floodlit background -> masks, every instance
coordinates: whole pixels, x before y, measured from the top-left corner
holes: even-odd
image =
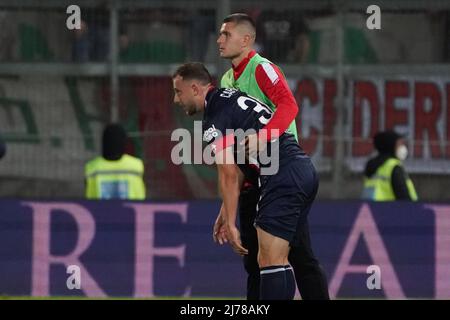
[[[216,41],[222,18],[233,12],[247,12],[258,24],[257,49],[284,70],[300,107],[297,119],[302,145],[312,156],[321,176],[319,199],[358,199],[362,188],[362,172],[365,162],[372,152],[371,138],[378,129],[393,128],[407,136],[410,152],[406,167],[416,185],[420,198],[426,200],[450,200],[450,112],[449,69],[450,53],[450,1],[393,0],[377,2],[381,9],[381,30],[369,30],[366,26],[368,1],[234,1],[230,0],[176,1],[78,1],[83,22],[81,30],[68,30],[66,25],[68,1],[51,1],[1,0],[0,8],[0,131],[8,143],[8,154],[0,165],[0,195],[11,197],[56,198],[83,198],[83,164],[100,151],[100,132],[103,122],[118,120],[125,125],[131,136],[129,151],[142,158],[146,166],[146,182],[150,199],[208,199],[217,197],[216,176],[213,167],[194,165],[174,166],[170,160],[170,152],[175,143],[170,141],[170,132],[179,127],[192,127],[192,118],[186,118],[172,104],[170,73],[181,63],[188,61],[205,61],[216,76],[229,67],[229,62],[219,60]]]

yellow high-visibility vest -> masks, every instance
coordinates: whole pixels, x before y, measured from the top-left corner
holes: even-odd
[[[86,198],[91,199],[121,199],[140,200],[145,199],[145,185],[143,180],[144,170],[144,166],[142,160],[126,154],[118,160],[112,161],[99,156],[88,162],[85,166],[86,190]]]
[[[369,178],[365,177],[364,184],[363,198],[368,200],[379,201],[392,201],[396,200],[394,192],[392,187],[391,178],[394,167],[398,165],[402,167],[401,161],[395,158],[388,158],[383,165],[379,167],[374,175]],[[413,201],[417,201],[418,197],[412,180],[408,177],[406,181],[407,186],[410,196]]]

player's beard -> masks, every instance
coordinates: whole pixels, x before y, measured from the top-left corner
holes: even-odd
[[[186,104],[185,107],[185,111],[188,116],[190,116],[195,115],[198,111],[195,105],[196,104]]]

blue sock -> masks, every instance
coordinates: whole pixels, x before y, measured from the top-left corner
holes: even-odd
[[[276,266],[272,266],[260,268],[260,300],[285,300],[287,296],[286,276],[285,267],[282,265],[278,265]]]
[[[286,285],[287,291],[286,289],[287,300],[293,300],[295,296],[296,286],[296,284],[294,276],[293,271],[290,265],[286,265],[284,266],[285,270],[286,281]]]

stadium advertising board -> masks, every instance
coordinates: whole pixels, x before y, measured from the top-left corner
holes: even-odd
[[[202,201],[163,203],[106,201],[74,201],[68,202],[0,200],[1,213],[0,218],[0,294],[8,295],[57,296],[85,296],[156,297],[160,296],[243,297],[245,290],[245,275],[240,258],[234,254],[228,246],[218,246],[212,241],[211,228],[220,204],[216,201]],[[310,225],[314,249],[328,276],[330,293],[333,297],[438,298],[450,298],[450,205],[418,203],[372,203],[344,202],[319,202],[314,205],[310,217]],[[73,285],[74,270],[81,286]]]
[[[361,172],[366,160],[373,152],[372,137],[378,131],[384,128],[394,128],[400,133],[405,135],[411,153],[406,163],[409,172],[440,173],[448,173],[450,169],[450,103],[450,84],[446,78],[438,77],[403,76],[401,77],[370,77],[355,79],[347,82],[345,101],[347,109],[345,120],[345,136],[347,164],[351,170]],[[335,102],[337,94],[336,80],[331,79],[305,78],[295,82],[295,94],[301,110],[298,123],[301,127],[302,143],[305,149],[327,168],[334,155],[335,139],[334,141],[337,112]]]
[[[106,89],[88,80],[73,82],[54,77],[46,80],[31,78],[26,81],[0,80],[0,87],[4,95],[0,98],[0,123],[2,134],[9,145],[8,157],[4,159],[0,175],[66,180],[77,179],[81,176],[84,162],[99,153],[101,120],[106,107],[102,104],[98,106],[90,102],[103,99],[99,93]],[[345,99],[347,109],[345,121],[346,161],[350,170],[361,172],[365,161],[372,152],[371,138],[376,131],[386,128],[394,128],[399,132],[406,135],[410,154],[405,164],[409,172],[434,173],[450,173],[450,83],[448,77],[436,76],[420,76],[411,74],[399,76],[375,76],[354,78],[346,82]],[[129,84],[134,88],[124,101],[136,101],[133,105],[128,104],[121,106],[137,117],[127,119],[127,125],[131,130],[147,132],[145,142],[136,150],[139,156],[166,162],[165,169],[179,173],[175,165],[170,163],[170,151],[173,145],[169,135],[172,131],[185,126],[180,124],[176,111],[169,107],[172,102],[172,85],[169,77],[147,77]],[[336,105],[337,87],[334,78],[293,78],[289,81],[300,107],[300,112],[297,118],[302,146],[312,155],[319,171],[330,170],[335,148]],[[58,103],[51,102],[55,95],[37,95],[30,88],[39,88],[39,91],[57,93]],[[53,166],[55,159],[64,159],[64,169],[54,170]],[[26,161],[35,151],[41,155],[40,161]],[[160,110],[167,110],[163,118]]]

